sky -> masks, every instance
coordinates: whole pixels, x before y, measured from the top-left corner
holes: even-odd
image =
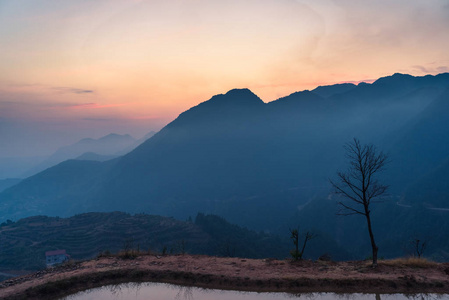
[[[97,138],[112,132],[122,134],[128,133],[137,138],[152,130],[158,130],[189,108],[233,88],[249,88],[266,102],[303,90],[336,83],[368,81],[398,72],[419,76],[449,72],[449,0],[384,0],[372,1],[350,0],[171,0],[76,0],[66,1],[44,0],[0,0],[0,157],[49,155],[59,147],[86,137]]]

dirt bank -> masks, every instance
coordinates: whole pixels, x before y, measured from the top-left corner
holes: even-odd
[[[23,276],[0,283],[0,299],[53,299],[82,290],[109,284],[147,281],[172,283],[202,287],[239,290],[258,291],[307,292],[338,292],[351,293],[355,292],[390,293],[422,293],[426,292],[439,293],[449,293],[449,263],[416,265],[390,261],[382,262],[374,270],[368,262],[316,262],[306,261],[296,262],[267,259],[263,260],[182,255],[178,256],[162,256],[145,255],[132,259],[123,259],[116,257],[105,257],[94,260],[72,264]]]

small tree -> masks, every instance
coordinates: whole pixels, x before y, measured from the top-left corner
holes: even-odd
[[[349,202],[339,199],[337,200],[342,209],[338,214],[341,215],[352,215],[357,214],[365,216],[367,223],[372,249],[372,259],[373,267],[377,267],[377,262],[378,248],[375,241],[372,229],[370,205],[386,192],[388,186],[380,184],[375,177],[385,166],[387,162],[387,155],[382,152],[378,152],[375,146],[371,144],[362,145],[358,139],[354,138],[352,142],[345,145],[346,155],[349,161],[349,167],[347,172],[337,172],[339,182],[330,181],[334,189],[335,193],[340,195]]]
[[[414,256],[420,258],[423,254],[425,250],[427,245],[427,241],[422,241],[419,239],[415,239],[410,242],[410,243],[413,248]]]
[[[301,251],[299,251],[299,233],[298,229],[290,229],[291,236],[290,237],[295,245],[295,249],[290,252],[292,256],[295,261],[300,260],[302,260],[303,255],[308,241],[316,237],[316,235],[307,231],[303,242]]]

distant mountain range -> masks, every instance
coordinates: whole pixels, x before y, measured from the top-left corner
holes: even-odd
[[[48,168],[56,165],[68,159],[89,160],[94,160],[103,161],[123,155],[131,151],[145,140],[156,133],[152,131],[139,141],[128,134],[123,135],[115,134],[110,134],[98,139],[87,138],[83,139],[72,145],[62,147],[42,162],[25,173],[23,177],[28,177],[38,173]]]
[[[131,151],[156,133],[152,131],[140,139],[136,139],[129,135],[110,134],[101,138],[97,139],[86,138],[81,140],[74,144],[62,147],[48,157],[0,157],[0,180],[15,178],[25,178],[36,174],[48,168],[56,165],[68,159],[89,160],[105,161],[125,154]],[[0,182],[0,192],[2,185]]]
[[[185,112],[148,140],[126,155],[107,161],[66,161],[24,180],[0,194],[0,208],[5,219],[41,214],[68,216],[81,212],[118,210],[134,213],[143,212],[183,218],[195,215],[199,211],[218,214],[235,223],[257,229],[275,230],[289,218],[312,203],[316,199],[325,199],[331,190],[327,179],[333,177],[338,169],[347,168],[343,145],[357,136],[363,143],[373,143],[389,154],[391,162],[383,178],[391,186],[390,194],[404,205],[423,204],[439,208],[448,208],[449,189],[447,185],[447,162],[449,158],[449,73],[434,76],[414,77],[410,75],[398,74],[381,78],[371,84],[347,84],[319,87],[312,91],[302,91],[266,104],[248,89],[232,90],[225,94],[217,95]],[[421,187],[438,190],[438,196],[416,193]]]

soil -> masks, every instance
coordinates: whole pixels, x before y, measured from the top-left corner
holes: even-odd
[[[329,261],[302,261],[294,262],[289,260],[228,258],[186,255],[170,256],[143,255],[133,259],[124,259],[116,256],[104,257],[89,261],[73,263],[0,282],[0,299],[54,299],[83,290],[105,285],[129,282],[162,282],[201,287],[261,292],[266,291],[299,293],[310,292],[364,293],[449,293],[449,263],[430,264],[424,267],[415,267],[398,264],[394,265],[380,262],[377,268],[372,268],[368,261],[333,262]]]

